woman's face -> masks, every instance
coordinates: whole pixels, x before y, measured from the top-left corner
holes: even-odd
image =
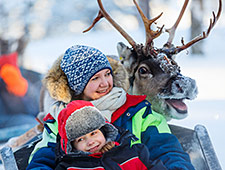
[[[84,90],[82,98],[84,99],[82,100],[87,100],[87,101],[99,99],[101,97],[107,94],[112,90],[113,86],[113,78],[110,70],[108,69],[104,69],[95,74],[89,81],[87,85]]]

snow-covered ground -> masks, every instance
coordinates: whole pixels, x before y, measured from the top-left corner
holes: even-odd
[[[204,125],[207,129],[211,138],[215,150],[222,168],[225,169],[225,160],[224,151],[225,135],[222,130],[225,130],[225,60],[224,52],[225,53],[224,45],[225,31],[224,27],[221,23],[213,30],[211,34],[204,42],[205,56],[194,56],[190,54],[187,55],[187,50],[177,56],[177,61],[181,68],[183,74],[196,80],[198,86],[199,92],[197,99],[187,102],[189,109],[189,115],[186,119],[180,120],[173,120],[168,123],[176,124],[193,129],[195,125],[200,124]],[[94,32],[90,32],[85,34],[76,34],[64,36],[59,35],[57,38],[49,38],[34,42],[31,42],[28,46],[25,53],[25,67],[44,73],[51,65],[55,59],[69,47],[75,44],[83,44],[93,46],[99,49],[106,54],[117,54],[116,46],[117,42],[122,41],[127,44],[123,37],[115,31],[105,32]],[[143,30],[135,31],[128,33],[139,43],[145,40],[143,33],[142,35]],[[188,29],[177,31],[177,37],[175,41],[179,41],[183,35],[188,42]],[[155,43],[160,47],[162,44],[163,39],[161,39]],[[180,43],[175,44],[180,46]],[[220,19],[224,22],[223,18]]]

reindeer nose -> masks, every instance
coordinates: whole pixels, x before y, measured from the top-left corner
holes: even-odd
[[[178,98],[179,96],[179,94],[183,96],[184,94],[185,98],[190,99],[194,99],[197,95],[198,92],[197,87],[195,80],[188,77],[182,76],[181,75],[179,76],[172,82],[171,91],[172,94],[176,94]]]
[[[183,93],[184,92],[182,88],[179,83],[175,82],[177,83],[174,83],[174,86],[176,86],[177,90],[179,93]]]

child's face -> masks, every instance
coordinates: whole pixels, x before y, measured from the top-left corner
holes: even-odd
[[[74,140],[72,143],[73,147],[77,149],[78,150],[82,150],[80,151],[95,153],[99,152],[102,147],[106,144],[106,140],[104,136],[100,130],[98,129],[96,130],[95,130]]]
[[[83,100],[85,100],[89,101],[90,100],[94,100],[98,99],[103,96],[107,94],[112,90],[113,84],[113,80],[111,72],[109,69],[104,69],[95,74],[89,81],[87,85],[84,90],[83,95]]]

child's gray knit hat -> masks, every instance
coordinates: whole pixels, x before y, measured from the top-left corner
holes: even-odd
[[[82,100],[75,100],[68,104],[66,108],[61,111],[58,117],[58,127],[59,133],[61,137],[61,146],[63,150],[67,153],[69,153],[72,151],[72,147],[70,143],[77,138],[89,133],[97,129],[103,129],[106,140],[107,141],[113,141],[117,138],[118,131],[113,125],[106,121],[106,119],[101,115],[100,111],[96,108],[94,106],[91,102]]]
[[[61,62],[60,66],[64,73],[66,74],[70,88],[74,90],[75,91],[75,95],[78,95],[82,93],[88,82],[91,78],[94,75],[98,72],[104,69],[110,69],[112,73],[112,69],[109,62],[107,58],[102,52],[95,48],[81,45],[76,45],[66,50],[66,51],[61,61]]]

